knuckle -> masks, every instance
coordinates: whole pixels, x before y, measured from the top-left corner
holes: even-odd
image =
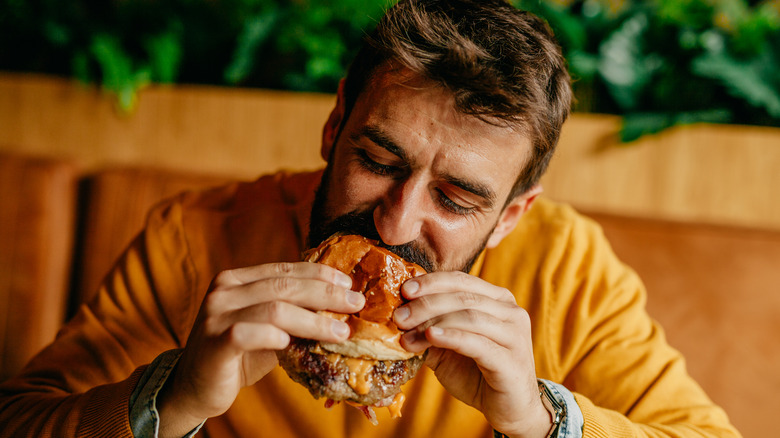
[[[225,292],[219,289],[213,291],[207,295],[204,299],[203,303],[203,307],[205,314],[210,315],[214,315],[220,313],[223,307],[223,304]]]
[[[273,301],[265,304],[264,308],[267,321],[275,326],[281,319],[282,315],[284,311],[284,303],[279,301]]]
[[[430,320],[425,321],[418,326],[417,329],[419,332],[423,332],[428,329],[428,328],[436,325],[442,321],[442,317],[437,317]]]
[[[453,282],[459,284],[457,285],[462,285],[473,284],[474,277],[472,275],[465,273],[461,271],[454,271],[452,272],[448,272],[445,274],[449,277],[446,277],[448,282]]]
[[[473,277],[473,276],[465,272],[459,271],[452,272],[456,275],[458,280],[461,281],[467,281],[474,278]]]
[[[281,276],[283,277],[276,277],[272,280],[273,282],[273,289],[278,293],[284,293],[294,289],[297,285],[297,281],[293,278],[287,277]]]
[[[467,309],[463,312],[466,318],[470,323],[475,324],[481,322],[483,319],[483,313],[473,309]]]
[[[315,268],[316,275],[322,279],[327,279],[334,278],[336,274],[335,269],[327,265],[320,263],[311,263]]]
[[[293,263],[287,262],[278,263],[274,264],[274,274],[285,276],[290,274],[294,271],[294,267]]]
[[[415,308],[423,312],[431,310],[435,306],[431,297],[426,295],[415,299],[412,304]],[[413,309],[412,314],[415,313]]]
[[[345,296],[343,292],[339,291],[339,288],[333,284],[329,283],[326,283],[324,291],[326,295],[335,297],[340,295],[344,295],[345,298]]]
[[[331,333],[334,322],[334,319],[320,315],[315,321],[315,325],[318,332],[323,333]]]
[[[510,311],[512,316],[512,320],[516,322],[525,326],[530,326],[531,322],[529,313],[523,308],[519,306],[514,306]]]
[[[518,306],[514,306],[515,311],[518,315],[518,317],[524,320],[529,320],[530,322],[530,316],[527,310],[522,307]]]
[[[344,284],[342,278],[342,274],[343,275],[341,271],[335,269],[326,274],[329,275],[325,279],[328,283],[337,284]],[[351,277],[349,281],[352,281]]]
[[[464,292],[457,295],[461,305],[465,308],[469,309],[475,307],[482,302],[482,298],[480,295],[470,292]]]
[[[235,273],[231,270],[225,270],[220,272],[215,276],[213,282],[215,290],[226,284],[230,283],[235,277]]]

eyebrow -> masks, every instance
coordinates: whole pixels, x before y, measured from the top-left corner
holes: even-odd
[[[404,162],[409,163],[409,158],[405,151],[391,139],[379,128],[375,126],[366,126],[351,137],[353,141],[358,141],[362,137],[366,137],[379,146],[385,149],[391,153],[399,157]]]
[[[409,158],[405,151],[379,128],[375,126],[365,126],[351,137],[352,141],[357,141],[362,137],[366,137],[379,146],[391,153],[397,156],[406,163],[410,162]],[[445,174],[443,177],[446,182],[461,189],[474,194],[484,199],[487,203],[486,207],[491,208],[495,205],[496,193],[486,185],[481,183],[467,180],[453,175]]]
[[[496,197],[495,193],[485,185],[483,184],[465,180],[461,178],[450,175],[445,175],[444,178],[448,183],[474,194],[482,198],[486,201],[485,208],[491,208],[494,206]]]

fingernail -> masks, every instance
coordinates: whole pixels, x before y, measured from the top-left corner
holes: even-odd
[[[410,310],[406,307],[401,307],[397,308],[394,314],[396,320],[399,321],[403,321],[407,319],[410,315]]]
[[[365,302],[365,298],[363,294],[358,292],[350,291],[349,290],[345,293],[347,294],[347,299],[348,303],[354,306],[362,306]]]
[[[337,275],[336,279],[336,283],[337,285],[348,289],[351,288],[352,284],[352,278],[347,275],[340,272],[340,275]]]
[[[416,330],[412,330],[407,332],[402,335],[406,344],[409,345],[413,344],[417,339],[417,335]]]
[[[348,336],[350,331],[349,326],[343,322],[334,320],[332,323],[332,332],[337,336],[342,338]]]
[[[417,281],[409,280],[403,284],[404,291],[408,297],[414,294],[418,291],[420,287],[418,282]]]
[[[443,329],[438,327],[437,327],[434,326],[429,328],[429,333],[434,336],[441,336],[443,333]]]

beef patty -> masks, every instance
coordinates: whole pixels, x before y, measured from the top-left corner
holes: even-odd
[[[334,400],[344,400],[367,406],[388,406],[403,384],[416,374],[424,361],[424,356],[415,356],[406,360],[376,360],[351,358],[322,350],[315,341],[297,338],[292,339],[284,354],[278,354],[280,364],[293,380],[306,386],[315,398],[325,397]]]

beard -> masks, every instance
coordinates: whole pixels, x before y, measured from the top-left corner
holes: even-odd
[[[328,200],[328,192],[332,176],[332,160],[329,160],[323,173],[319,187],[316,191],[310,218],[310,227],[307,242],[308,248],[314,248],[334,234],[338,233],[359,235],[379,242],[379,246],[384,247],[407,261],[418,264],[428,272],[434,272],[442,268],[434,262],[435,258],[426,250],[414,241],[399,245],[386,245],[382,240],[373,220],[373,210],[353,211],[340,216],[334,217],[328,214],[327,208]],[[482,251],[486,246],[491,233],[492,229],[470,253],[466,259],[456,269],[468,273]]]

